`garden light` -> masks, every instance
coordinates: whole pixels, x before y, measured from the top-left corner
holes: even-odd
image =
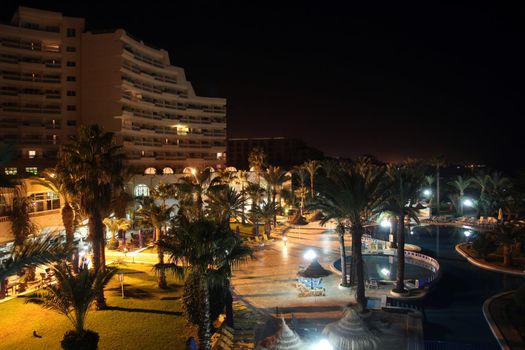
[[[428,197],[432,194],[432,191],[429,189],[425,189],[423,192],[424,195]]]
[[[391,224],[389,220],[385,219],[381,221],[380,226],[384,228],[388,228],[391,227]]]
[[[463,205],[469,207],[473,207],[474,205],[473,201],[470,199],[466,199],[463,201]]]
[[[307,260],[312,260],[316,258],[317,254],[311,249],[310,249],[305,252],[304,257]]]
[[[313,350],[333,350],[333,346],[330,344],[328,340],[324,339],[321,339],[318,344],[314,346]]]

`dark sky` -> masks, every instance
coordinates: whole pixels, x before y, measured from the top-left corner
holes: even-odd
[[[86,17],[88,28],[122,28],[150,43],[168,50],[173,64],[182,66],[199,95],[228,98],[228,132],[231,137],[272,136],[298,137],[332,156],[353,156],[366,152],[387,160],[396,160],[407,156],[420,157],[443,154],[450,160],[474,160],[521,165],[525,143],[521,123],[524,114],[523,97],[525,86],[525,7],[502,2],[482,3],[423,1],[402,6],[397,2],[369,1],[366,7],[326,1],[281,2],[175,1],[146,1],[142,7],[131,2],[91,1],[20,1],[2,0],[1,20],[8,20],[18,4],[63,12],[67,15]]]

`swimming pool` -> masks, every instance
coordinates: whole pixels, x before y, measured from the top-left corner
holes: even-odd
[[[365,274],[365,279],[375,279],[387,281],[395,281],[397,272],[397,257],[385,255],[363,255],[364,268]],[[431,266],[422,266],[421,262],[412,260],[411,258],[405,258],[405,279],[429,279],[434,273]],[[333,263],[335,268],[340,271],[341,269],[341,263],[340,259]],[[352,257],[348,257],[349,261]]]

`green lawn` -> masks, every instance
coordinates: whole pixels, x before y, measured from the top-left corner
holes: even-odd
[[[119,265],[124,276],[126,298],[122,299],[117,276],[112,280],[105,291],[109,310],[92,312],[88,315],[87,328],[98,332],[100,336],[99,349],[159,349],[183,349],[188,335],[195,335],[195,330],[187,326],[184,318],[181,313],[181,303],[180,298],[182,291],[181,283],[168,274],[169,290],[161,291],[156,286],[156,278],[150,266],[137,264]],[[26,297],[19,298],[0,304],[0,349],[60,349],[60,341],[67,330],[71,328],[69,322],[65,317],[34,304],[25,304]],[[34,329],[42,338],[32,337]]]

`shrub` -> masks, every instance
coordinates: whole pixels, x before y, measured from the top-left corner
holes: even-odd
[[[492,239],[486,236],[488,235],[483,234],[479,234],[475,239],[472,244],[472,249],[476,252],[478,256],[484,259],[486,259],[487,258],[489,254],[493,253],[496,249],[497,247],[493,239]]]
[[[90,330],[86,330],[82,335],[79,334],[73,330],[71,330],[65,333],[63,340],[61,342],[61,347],[65,350],[96,350],[98,347],[99,337],[98,333]]]

